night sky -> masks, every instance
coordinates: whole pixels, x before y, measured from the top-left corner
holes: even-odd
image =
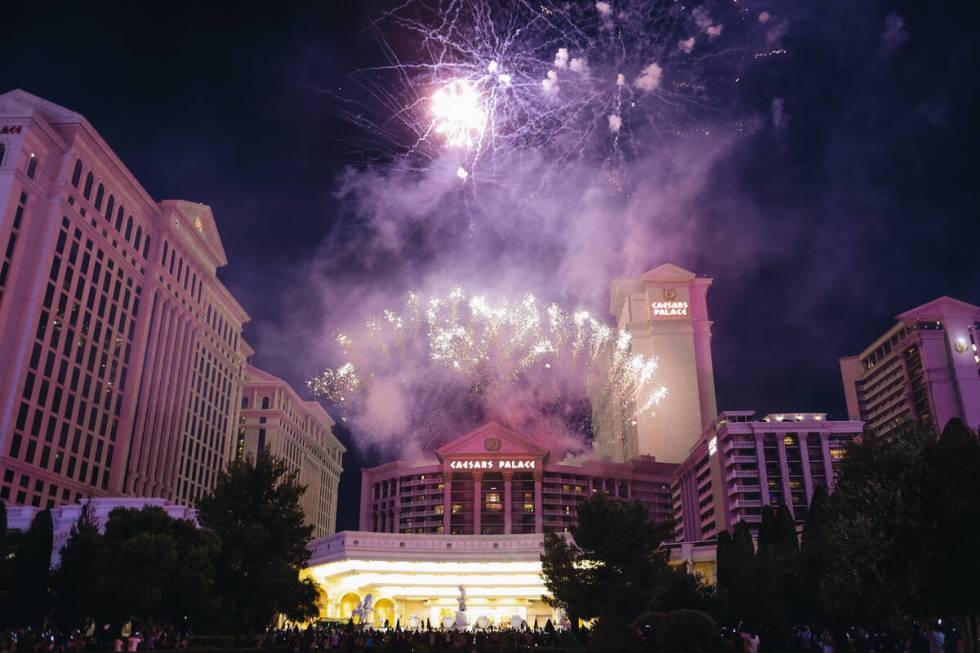
[[[788,54],[747,84],[738,100],[742,109],[773,123],[773,99],[783,100],[780,121],[741,139],[711,172],[698,200],[694,242],[669,256],[673,262],[716,279],[709,294],[719,409],[810,410],[845,416],[837,357],[858,352],[892,323],[895,314],[944,294],[980,304],[977,282],[980,187],[975,161],[980,141],[979,4],[829,0],[769,3],[772,12],[789,17],[791,28],[783,42]],[[253,362],[301,387],[315,366],[288,321],[328,316],[307,276],[314,259],[351,256],[348,250],[334,252],[342,210],[335,195],[337,177],[352,160],[345,139],[352,129],[330,111],[324,90],[344,87],[348,70],[378,60],[377,43],[364,29],[383,3],[336,1],[311,4],[275,3],[256,14],[205,3],[73,9],[20,2],[4,8],[5,35],[0,42],[0,89],[21,88],[85,115],[155,199],[197,200],[212,207],[230,264],[218,274],[252,317],[245,336],[258,352]],[[348,447],[338,530],[355,527],[362,453]]]

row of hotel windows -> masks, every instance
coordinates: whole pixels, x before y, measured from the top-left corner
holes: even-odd
[[[35,343],[24,380],[23,398],[11,440],[10,457],[20,458],[23,445],[23,460],[73,481],[107,489],[109,476],[131,346],[122,335],[127,333],[127,315],[131,299],[134,315],[138,308],[138,298],[131,297],[132,278],[126,278],[126,290],[122,290],[122,268],[115,268],[111,258],[106,263],[106,272],[102,273],[103,250],[98,249],[92,259],[93,243],[88,239],[81,248],[81,230],[75,229],[73,240],[68,238],[69,221],[64,217],[45,297],[39,316]],[[91,273],[86,310],[82,311],[80,302],[84,296],[91,266]],[[92,318],[96,296],[100,297],[97,317]],[[127,340],[132,338],[135,317],[129,323]],[[41,442],[41,429],[46,415],[48,424]],[[53,443],[59,420],[61,424],[59,440]],[[75,297],[71,310],[67,311],[70,293]],[[33,418],[28,429],[28,418],[33,406]],[[69,433],[73,430],[70,452],[68,448]],[[53,301],[56,294],[60,296],[56,308]],[[106,308],[107,299],[110,306],[106,322]],[[59,360],[57,376],[53,373]],[[84,447],[79,453],[83,435]],[[34,461],[40,447],[40,456]]]
[[[116,211],[114,226],[115,230],[123,235],[127,242],[131,242],[135,250],[140,253],[144,259],[148,260],[151,241],[149,233],[143,238],[143,227],[135,223],[132,214],[126,216],[125,207],[121,204],[116,208],[116,201],[114,195],[110,193],[106,202],[105,219],[112,224],[114,210]],[[86,176],[84,184],[81,189],[83,197],[87,200],[91,200],[94,175],[90,170]],[[71,185],[78,189],[81,182],[83,167],[82,160],[77,159],[75,165],[71,180]],[[99,182],[93,203],[94,208],[97,212],[101,212],[105,194],[105,185]]]
[[[4,469],[3,483],[0,487],[0,501],[9,502],[19,506],[29,504],[38,508],[43,501],[47,509],[55,506],[59,489],[61,490],[61,503],[66,503],[72,500],[72,491],[66,487],[59,488],[56,483],[49,483],[45,494],[45,482],[41,479],[34,479],[33,492],[30,487],[31,476],[21,473],[19,479],[15,484],[15,474],[13,469]],[[74,496],[74,502],[80,502],[83,496],[82,492],[76,489]]]
[[[22,191],[19,196],[18,202],[15,212],[11,228],[11,232],[0,265],[0,305],[2,305],[6,283],[11,267],[15,250],[21,227],[23,218],[27,203],[28,197],[27,193]]]
[[[30,152],[27,157],[25,172],[30,179],[35,179],[37,168],[40,161],[35,152]],[[0,141],[0,165],[2,167],[6,152],[6,144]]]

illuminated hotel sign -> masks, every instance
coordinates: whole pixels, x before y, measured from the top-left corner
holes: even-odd
[[[454,460],[450,462],[449,467],[454,470],[533,470],[536,466],[536,460],[510,460],[506,459],[494,460]]]
[[[688,316],[688,308],[689,306],[687,301],[659,301],[651,303],[652,313],[653,317],[684,317]]]

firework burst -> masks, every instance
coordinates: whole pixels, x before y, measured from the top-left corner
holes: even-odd
[[[320,373],[307,383],[314,394],[331,400],[368,440],[391,441],[390,428],[429,451],[445,437],[456,434],[467,425],[457,422],[461,417],[476,422],[494,418],[554,442],[556,435],[581,435],[565,418],[585,402],[591,415],[617,409],[652,413],[668,391],[656,382],[656,360],[631,352],[629,333],[617,330],[582,311],[568,312],[555,304],[543,305],[530,293],[516,300],[494,299],[454,289],[442,295],[409,294],[400,310],[388,309],[367,321],[357,338],[345,333],[335,337],[342,363]]]
[[[410,0],[379,17],[372,25],[389,63],[353,72],[351,93],[336,96],[334,105],[343,117],[362,128],[368,136],[365,150],[385,165],[400,157],[423,169],[435,158],[451,156],[460,179],[504,182],[515,155],[531,150],[559,163],[580,159],[603,160],[612,167],[656,146],[671,135],[686,134],[703,122],[705,112],[722,112],[743,71],[765,43],[766,23],[778,21],[746,3],[708,0],[697,5],[661,0],[622,0],[615,2],[547,2],[516,0],[497,3],[466,0]]]

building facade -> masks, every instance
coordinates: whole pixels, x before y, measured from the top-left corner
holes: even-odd
[[[360,526],[361,531],[414,534],[483,535],[539,534],[547,532],[566,532],[575,524],[578,504],[589,496],[600,492],[619,499],[635,499],[644,503],[655,520],[671,519],[670,480],[674,466],[643,457],[623,464],[595,460],[572,462],[550,460],[550,453],[519,433],[492,422],[439,448],[431,461],[414,462],[396,461],[362,471]]]
[[[374,600],[374,624],[437,625],[454,621],[460,587],[465,588],[469,624],[482,618],[493,625],[509,625],[518,620],[542,624],[549,619],[557,623],[563,617],[542,598],[548,594],[542,582],[540,557],[545,532],[565,533],[576,524],[578,504],[592,494],[605,493],[618,500],[641,500],[656,521],[671,518],[670,479],[675,466],[644,457],[623,464],[599,460],[551,461],[550,453],[520,433],[491,422],[440,447],[430,460],[393,462],[362,471],[360,531],[344,532],[315,542],[307,574],[321,587],[321,617],[346,620],[369,593]],[[711,578],[711,552],[678,545],[671,552],[674,563],[688,562]]]
[[[677,467],[672,480],[672,494],[675,541],[695,542],[713,539],[723,530],[731,530],[739,522],[747,522],[755,533],[764,506],[786,504],[797,522],[803,522],[814,493],[820,487],[833,491],[836,468],[844,457],[845,447],[862,433],[862,423],[856,420],[830,421],[824,413],[771,414],[757,420],[753,411],[726,411],[706,430],[683,463]]]
[[[608,402],[606,409],[594,415],[594,431],[600,454],[621,463],[646,454],[666,463],[679,463],[685,459],[690,448],[717,414],[711,347],[711,323],[707,308],[707,293],[713,281],[668,263],[651,270],[634,279],[618,279],[613,282],[610,309],[618,328],[630,332],[632,351],[658,360],[656,379],[667,388],[667,399],[657,406],[655,414],[637,412],[635,406],[619,401]]]
[[[941,430],[952,417],[958,417],[972,428],[980,427],[980,353],[976,350],[980,342],[980,307],[948,297],[941,297],[898,315],[896,324],[859,354],[839,359],[849,417],[866,421],[869,430],[883,433],[907,421],[923,421]]]
[[[241,335],[248,316],[215,275],[226,259],[209,207],[188,201],[154,201],[83,116],[19,90],[0,95],[0,244],[4,253],[0,268],[0,400],[0,499],[14,505],[55,506],[93,496],[158,496],[187,506],[207,491],[233,451],[247,354]]]
[[[300,502],[307,524],[313,527],[313,538],[320,538],[334,533],[336,525],[338,486],[342,469],[342,456],[346,450],[332,433],[333,421],[318,402],[302,400],[289,384],[275,376],[250,365],[246,369],[246,383],[241,401],[241,411],[236,456],[269,453],[285,461],[291,470],[295,471],[299,482],[307,488]]]

